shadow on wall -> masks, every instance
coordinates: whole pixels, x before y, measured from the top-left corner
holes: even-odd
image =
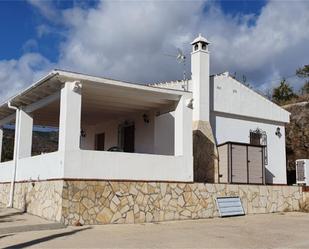
[[[273,184],[274,175],[265,167],[265,172],[266,184]]]
[[[214,149],[215,147],[214,143],[201,131],[199,130],[194,130],[193,133],[193,145],[194,167],[194,182],[203,182],[214,183],[215,181],[215,157],[216,157]]]

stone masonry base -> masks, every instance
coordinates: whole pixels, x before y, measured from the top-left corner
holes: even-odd
[[[240,196],[246,214],[252,214],[291,211],[299,211],[305,195],[302,191],[301,187],[291,186],[236,185],[222,184],[188,183],[150,182],[128,181],[58,180],[50,181],[16,183],[14,203],[14,207],[53,221],[60,221],[65,224],[71,225],[77,222],[84,224],[139,223],[178,220],[209,218],[218,216],[216,197],[225,196]],[[9,184],[0,183],[0,202],[6,205],[8,200]]]
[[[21,182],[15,184],[14,197],[13,207],[21,210],[41,217],[49,220],[56,221],[61,221],[62,207],[62,202],[63,180],[53,181],[31,182]],[[10,183],[0,183],[0,203],[3,205],[7,205],[9,201]]]

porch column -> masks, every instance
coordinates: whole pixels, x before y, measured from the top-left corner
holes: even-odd
[[[19,117],[18,136],[17,157],[20,158],[31,157],[32,143],[33,120],[31,116],[21,109],[19,111]]]
[[[59,151],[76,150],[80,149],[80,141],[81,119],[81,82],[66,82],[61,90],[60,105],[59,133],[59,142],[58,149]]]
[[[193,152],[192,145],[192,110],[190,107],[190,101],[191,97],[188,97],[184,95],[179,101],[175,110],[175,138],[174,136],[175,142],[175,156],[184,156],[188,158],[189,161],[192,156]]]
[[[4,128],[0,127],[0,161],[1,163],[2,151],[3,137],[3,129]]]

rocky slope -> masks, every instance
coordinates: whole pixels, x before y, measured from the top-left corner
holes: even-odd
[[[284,106],[282,107],[291,113],[290,122],[286,128],[286,147],[287,159],[288,181],[289,184],[295,183],[295,160],[298,159],[309,158],[309,101],[301,102]]]

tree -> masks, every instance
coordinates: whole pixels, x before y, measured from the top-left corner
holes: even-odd
[[[305,82],[304,86],[301,88],[301,93],[302,95],[309,94],[309,81]]]
[[[279,104],[283,104],[288,101],[296,97],[296,95],[293,91],[292,87],[287,83],[285,79],[284,79],[279,83],[281,84],[277,87],[273,89],[272,97],[273,101]]]
[[[309,78],[309,65],[306,65],[302,68],[297,69],[296,74],[298,77],[303,78]]]
[[[296,75],[300,78],[306,79],[306,80],[302,88],[301,89],[301,94],[309,94],[309,65],[305,65],[303,68],[299,68],[296,72]]]

